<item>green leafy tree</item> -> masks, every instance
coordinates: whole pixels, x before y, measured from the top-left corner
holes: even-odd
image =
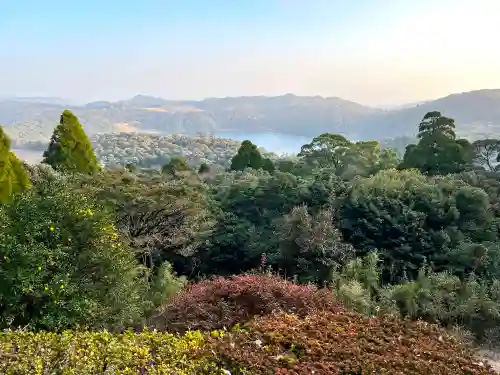
[[[397,168],[400,163],[400,159],[396,151],[388,148],[380,150],[380,153],[378,161],[375,167],[375,171],[379,172],[377,171],[388,169],[392,169]]]
[[[70,110],[65,110],[60,117],[60,123],[55,129],[50,142],[48,148],[44,153],[42,162],[50,165],[56,170],[64,172],[72,172],[90,174],[94,173],[101,169],[94,152],[91,143],[77,117]]]
[[[342,243],[341,235],[334,224],[334,214],[332,210],[324,210],[315,215],[310,215],[306,206],[302,205],[293,208],[291,212],[283,217],[276,229],[276,234],[280,240],[280,248],[276,261],[280,270],[284,271],[287,277],[294,277],[303,282],[315,282],[322,285],[331,281],[332,274],[338,266],[342,265],[354,256],[355,251],[351,244]]]
[[[368,315],[375,315],[379,309],[377,302],[382,290],[381,281],[381,274],[379,254],[375,251],[371,251],[363,257],[359,257],[351,260],[341,268],[338,269],[333,272],[331,285],[335,295],[347,308]],[[393,312],[391,308],[386,308],[386,312]]]
[[[219,275],[227,276],[241,273],[258,267],[262,251],[261,241],[263,237],[262,230],[246,219],[238,216],[230,212],[221,211],[217,217],[217,223],[207,244],[199,248],[196,255],[198,264],[197,270],[202,276]],[[268,252],[272,252],[271,245],[267,247]]]
[[[192,171],[187,162],[185,158],[179,157],[172,157],[170,161],[162,167],[162,172],[173,176],[178,176],[183,174],[187,172],[191,172]]]
[[[156,272],[152,278],[151,285],[149,292],[149,296],[148,300],[152,302],[154,307],[159,307],[165,304],[183,288],[187,285],[187,279],[184,277],[178,277],[172,267],[168,262],[164,262],[156,271]]]
[[[270,173],[272,173],[275,171],[275,167],[271,159],[267,158],[263,158],[261,168],[266,171]]]
[[[297,176],[309,176],[312,174],[312,170],[311,165],[307,164],[304,160],[296,159],[291,160],[289,159],[278,159],[275,164],[276,165],[276,169],[282,172],[290,173]]]
[[[337,169],[343,167],[344,163],[344,157],[350,146],[351,142],[341,135],[337,134],[325,133],[313,139],[311,143],[302,146],[301,150],[298,156],[302,158],[306,162],[317,167],[332,167]]]
[[[58,178],[44,180],[25,193],[16,195],[11,203],[0,207],[0,324],[2,328],[27,326],[33,329],[56,330],[79,327],[108,328],[123,328],[136,323],[143,316],[145,307],[143,294],[147,293],[145,273],[134,258],[133,254],[114,228],[113,221],[93,200],[68,189],[65,181]]]
[[[114,212],[117,230],[128,238],[138,260],[150,269],[156,269],[167,260],[177,272],[184,275],[190,273],[194,252],[210,233],[213,223],[211,208],[214,204],[209,195],[206,186],[198,179],[187,179],[183,178],[165,179],[159,171],[137,173],[132,178],[122,169],[104,171],[93,175],[81,175],[73,176],[71,181],[74,191],[89,194],[99,201],[105,202],[108,208]]]
[[[422,173],[433,175],[456,173],[463,171],[470,164],[472,156],[472,149],[470,143],[464,139],[456,139],[454,119],[442,116],[440,112],[428,112],[419,125],[418,139],[418,143],[407,146],[401,168],[418,168]]]
[[[309,172],[312,173],[312,169],[317,168],[332,168],[335,174],[346,180],[350,180],[357,175],[368,176],[373,174],[380,170],[393,168],[398,165],[398,159],[397,155],[389,150],[382,150],[379,141],[363,141],[352,143],[343,136],[338,134],[330,134],[326,133],[314,138],[312,142],[303,146],[299,155],[304,163],[310,166]]]
[[[368,178],[358,179],[353,182],[346,196],[342,201],[340,210],[342,231],[346,239],[356,247],[358,255],[363,255],[370,251],[378,249],[383,262],[384,281],[400,281],[407,277],[414,278],[422,265],[426,260],[437,270],[449,269],[460,274],[464,271],[451,254],[465,239],[477,243],[494,240],[497,236],[489,198],[484,190],[470,186],[457,179],[449,178],[429,178],[414,170],[386,170]]]
[[[214,199],[220,212],[217,216],[217,224],[208,246],[203,247],[201,265],[204,270],[203,275],[214,273],[227,275],[246,271],[259,266],[261,254],[266,253],[269,265],[278,268],[277,261],[277,255],[280,241],[274,230],[275,221],[291,211],[295,206],[306,205],[311,215],[316,215],[343,186],[340,180],[328,170],[321,170],[307,179],[279,171],[271,175],[261,170],[247,170],[219,175],[213,186]]]
[[[374,174],[380,170],[395,168],[399,163],[398,157],[393,151],[386,149],[382,150],[379,141],[359,141],[361,142],[351,143],[345,152],[343,159],[342,168],[337,170],[337,174],[347,180],[349,180],[358,175],[365,176],[369,176]]]
[[[30,177],[24,165],[10,149],[11,148],[11,144],[10,140],[4,132],[2,127],[0,125],[0,203],[7,203],[12,197],[15,194],[23,191],[30,187]]]
[[[230,170],[237,171],[241,171],[247,168],[258,169],[262,169],[269,172],[274,172],[274,166],[271,160],[267,158],[263,158],[255,144],[248,140],[242,141],[242,143],[236,155],[231,160]]]

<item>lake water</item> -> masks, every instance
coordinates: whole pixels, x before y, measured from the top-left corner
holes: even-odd
[[[312,138],[302,136],[287,134],[272,132],[248,133],[222,132],[217,132],[214,136],[224,138],[229,138],[242,141],[245,140],[249,140],[259,147],[263,147],[267,151],[274,152],[279,154],[284,153],[294,154],[298,153],[303,145],[311,142]]]

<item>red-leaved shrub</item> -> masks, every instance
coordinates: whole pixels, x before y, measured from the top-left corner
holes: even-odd
[[[227,278],[219,277],[203,281],[190,286],[176,296],[151,319],[151,326],[157,329],[166,330],[170,332],[183,332],[189,329],[210,330],[230,328],[237,323],[243,324],[256,316],[269,314],[275,311],[283,311],[303,316],[318,310],[336,312],[343,311],[342,306],[335,301],[331,292],[326,289],[318,289],[312,285],[298,285],[275,276],[267,275],[246,274]]]
[[[207,355],[213,355],[212,361],[228,370],[234,375],[241,375],[243,370],[250,374],[271,375],[402,375],[496,375],[489,365],[479,362],[470,350],[456,339],[437,327],[421,322],[406,322],[390,316],[371,318],[354,313],[334,313],[321,311],[304,317],[289,314],[277,313],[254,319],[235,332],[227,332],[221,337],[208,336],[205,348]]]

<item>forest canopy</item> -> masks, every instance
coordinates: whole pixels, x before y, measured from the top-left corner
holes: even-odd
[[[324,374],[359,374],[358,370],[384,370],[386,374],[422,374],[423,363],[431,363],[436,374],[494,374],[489,367],[477,364],[471,351],[450,333],[466,331],[476,344],[500,343],[500,182],[498,142],[490,139],[472,143],[456,136],[453,119],[438,112],[424,113],[415,142],[406,146],[404,155],[375,141],[352,141],[340,134],[322,133],[303,146],[297,155],[280,157],[267,153],[248,140],[242,142],[172,136],[136,136],[138,148],[131,143],[132,135],[102,135],[93,147],[73,114],[64,112],[40,165],[23,164],[13,159],[5,136],[4,159],[0,189],[7,197],[0,203],[0,329],[12,329],[14,333],[0,334],[0,358],[13,340],[24,340],[20,328],[37,333],[37,342],[46,344],[47,332],[73,331],[68,339],[96,344],[95,333],[104,328],[116,336],[102,336],[128,353],[130,342],[136,342],[148,359],[133,365],[141,371],[153,360],[152,353],[164,347],[154,340],[163,340],[174,347],[172,363],[156,362],[174,372],[184,367],[180,358],[191,358],[188,373],[216,373],[214,368],[258,374],[287,370],[283,374],[308,374],[311,367]],[[29,367],[20,355],[8,348],[10,362]],[[172,333],[125,333],[146,327]],[[248,345],[248,337],[261,343],[265,351]],[[397,356],[381,337],[398,344]],[[104,160],[104,150],[109,150],[108,164],[97,165],[96,159]],[[94,360],[109,367],[109,357],[96,356]],[[42,360],[63,367],[62,362],[46,358]],[[439,358],[438,349],[448,354]],[[138,159],[128,152],[134,148]]]

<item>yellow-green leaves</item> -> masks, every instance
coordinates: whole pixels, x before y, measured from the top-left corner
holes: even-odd
[[[21,161],[17,157],[10,149],[12,144],[0,125],[0,203],[5,203],[9,202],[14,194],[19,193],[30,187],[29,175]]]
[[[28,374],[39,375],[59,373],[76,375],[99,374],[140,374],[138,373],[191,375],[200,374],[219,374],[219,370],[204,355],[198,355],[205,342],[203,334],[198,331],[191,331],[182,336],[167,333],[147,331],[136,333],[130,331],[120,334],[113,334],[106,331],[92,332],[66,331],[60,334],[45,332],[36,333],[22,332],[10,332],[0,333],[0,374]]]
[[[62,172],[92,174],[100,170],[100,166],[94,153],[91,143],[77,117],[70,110],[65,110],[60,117],[60,122],[56,127],[54,131],[48,148],[44,153],[44,158],[42,162],[51,165],[54,169]]]

